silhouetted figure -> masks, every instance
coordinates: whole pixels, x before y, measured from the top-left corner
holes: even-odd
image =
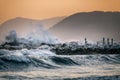
[[[87,38],[85,38],[85,48],[87,48],[87,43],[88,45],[87,41]]]
[[[112,37],[111,42],[111,46],[113,46],[114,42]]]
[[[103,46],[105,46],[105,38],[103,36]]]
[[[110,46],[109,37],[108,39],[107,37],[107,43],[108,49]]]

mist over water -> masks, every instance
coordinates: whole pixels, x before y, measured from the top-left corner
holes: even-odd
[[[120,56],[119,54],[107,55],[102,55],[98,54],[94,55],[56,55],[56,53],[50,50],[53,47],[51,46],[46,45],[49,44],[57,44],[61,42],[56,38],[49,32],[46,30],[45,30],[40,26],[35,26],[33,30],[31,27],[31,30],[24,35],[26,36],[21,36],[21,34],[14,29],[8,31],[9,33],[6,32],[6,35],[4,35],[4,39],[3,43],[10,44],[9,46],[12,47],[14,46],[16,48],[21,47],[21,45],[23,45],[22,48],[20,49],[11,50],[4,48],[5,49],[0,49],[0,80],[21,80],[64,80],[68,79],[69,80],[71,79],[72,80],[76,79],[81,80],[108,80],[119,80],[120,78]],[[41,45],[42,43],[46,43],[47,44],[45,45]],[[28,47],[33,47],[29,49]],[[23,47],[24,45],[27,47]]]
[[[19,32],[19,30],[15,28],[14,27],[7,30],[3,30],[5,31],[3,35],[2,33],[0,36],[2,39],[0,39],[1,44],[3,41],[3,43],[6,42],[15,42],[15,41],[19,43],[23,43],[30,44],[38,45],[42,43],[55,44],[61,43],[59,41],[59,40],[48,31],[43,28],[44,27],[40,25],[37,25],[33,26],[28,27],[30,28],[26,27],[24,28],[26,29],[21,32]],[[24,32],[24,36],[23,34]]]

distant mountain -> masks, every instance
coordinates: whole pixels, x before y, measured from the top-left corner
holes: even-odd
[[[90,40],[95,41],[99,40],[103,37],[109,38],[113,38],[118,41],[120,41],[120,12],[105,12],[99,11],[96,11],[92,12],[85,12],[74,14],[66,18],[55,25],[51,28],[50,29],[51,33],[52,32],[61,39],[66,41],[71,40],[83,40],[85,37],[89,39]]]
[[[40,23],[47,29],[51,28],[53,26],[64,19],[66,17],[64,16],[60,17],[56,17],[48,19],[41,20]]]
[[[18,17],[11,19],[5,22],[0,25],[0,41],[3,37],[3,36],[10,32],[10,31],[15,30],[18,34],[22,34],[23,37],[27,32],[28,32],[33,29],[34,31],[34,27],[37,26],[42,26],[46,29],[47,29],[54,25],[58,22],[65,18],[66,17],[58,17],[42,20],[36,20],[24,18]]]
[[[65,16],[61,16],[63,17],[57,17],[51,18],[40,20],[36,20],[27,18],[17,17],[9,20],[1,24],[0,25],[0,26],[4,26],[8,27],[12,25],[13,26],[14,26],[18,27],[22,25],[22,26],[31,25],[29,24],[33,25],[31,24],[35,25],[39,25],[39,24],[44,26],[44,28],[48,29],[49,28],[56,24],[57,23],[65,18]]]

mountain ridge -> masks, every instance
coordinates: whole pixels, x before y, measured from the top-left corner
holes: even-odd
[[[20,36],[26,36],[26,33],[30,33],[28,32],[32,30],[33,32],[35,28],[33,27],[38,27],[39,26],[43,29],[49,29],[47,28],[51,27],[58,22],[64,18],[65,17],[59,17],[43,20],[37,20],[25,18],[19,17],[18,17],[8,20],[0,25],[0,40],[4,41],[3,40],[5,39],[3,39],[7,34],[8,36],[9,32],[14,31],[12,30],[16,31],[16,33]]]
[[[74,39],[77,40],[81,40],[86,37],[90,40],[95,41],[99,40],[103,37],[110,38],[115,38],[116,41],[120,40],[119,35],[120,37],[119,31],[120,33],[120,27],[119,29],[120,23],[120,12],[107,12],[99,11],[96,11],[92,12],[84,12],[76,13],[64,19],[55,25],[51,28],[49,30],[57,36],[63,40],[70,40]]]

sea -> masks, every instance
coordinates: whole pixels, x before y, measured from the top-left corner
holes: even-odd
[[[120,80],[120,54],[97,54],[93,55],[89,54],[85,55],[57,55],[54,53],[48,50],[36,49],[27,49],[15,50],[11,50],[1,49],[0,52],[0,80]]]

